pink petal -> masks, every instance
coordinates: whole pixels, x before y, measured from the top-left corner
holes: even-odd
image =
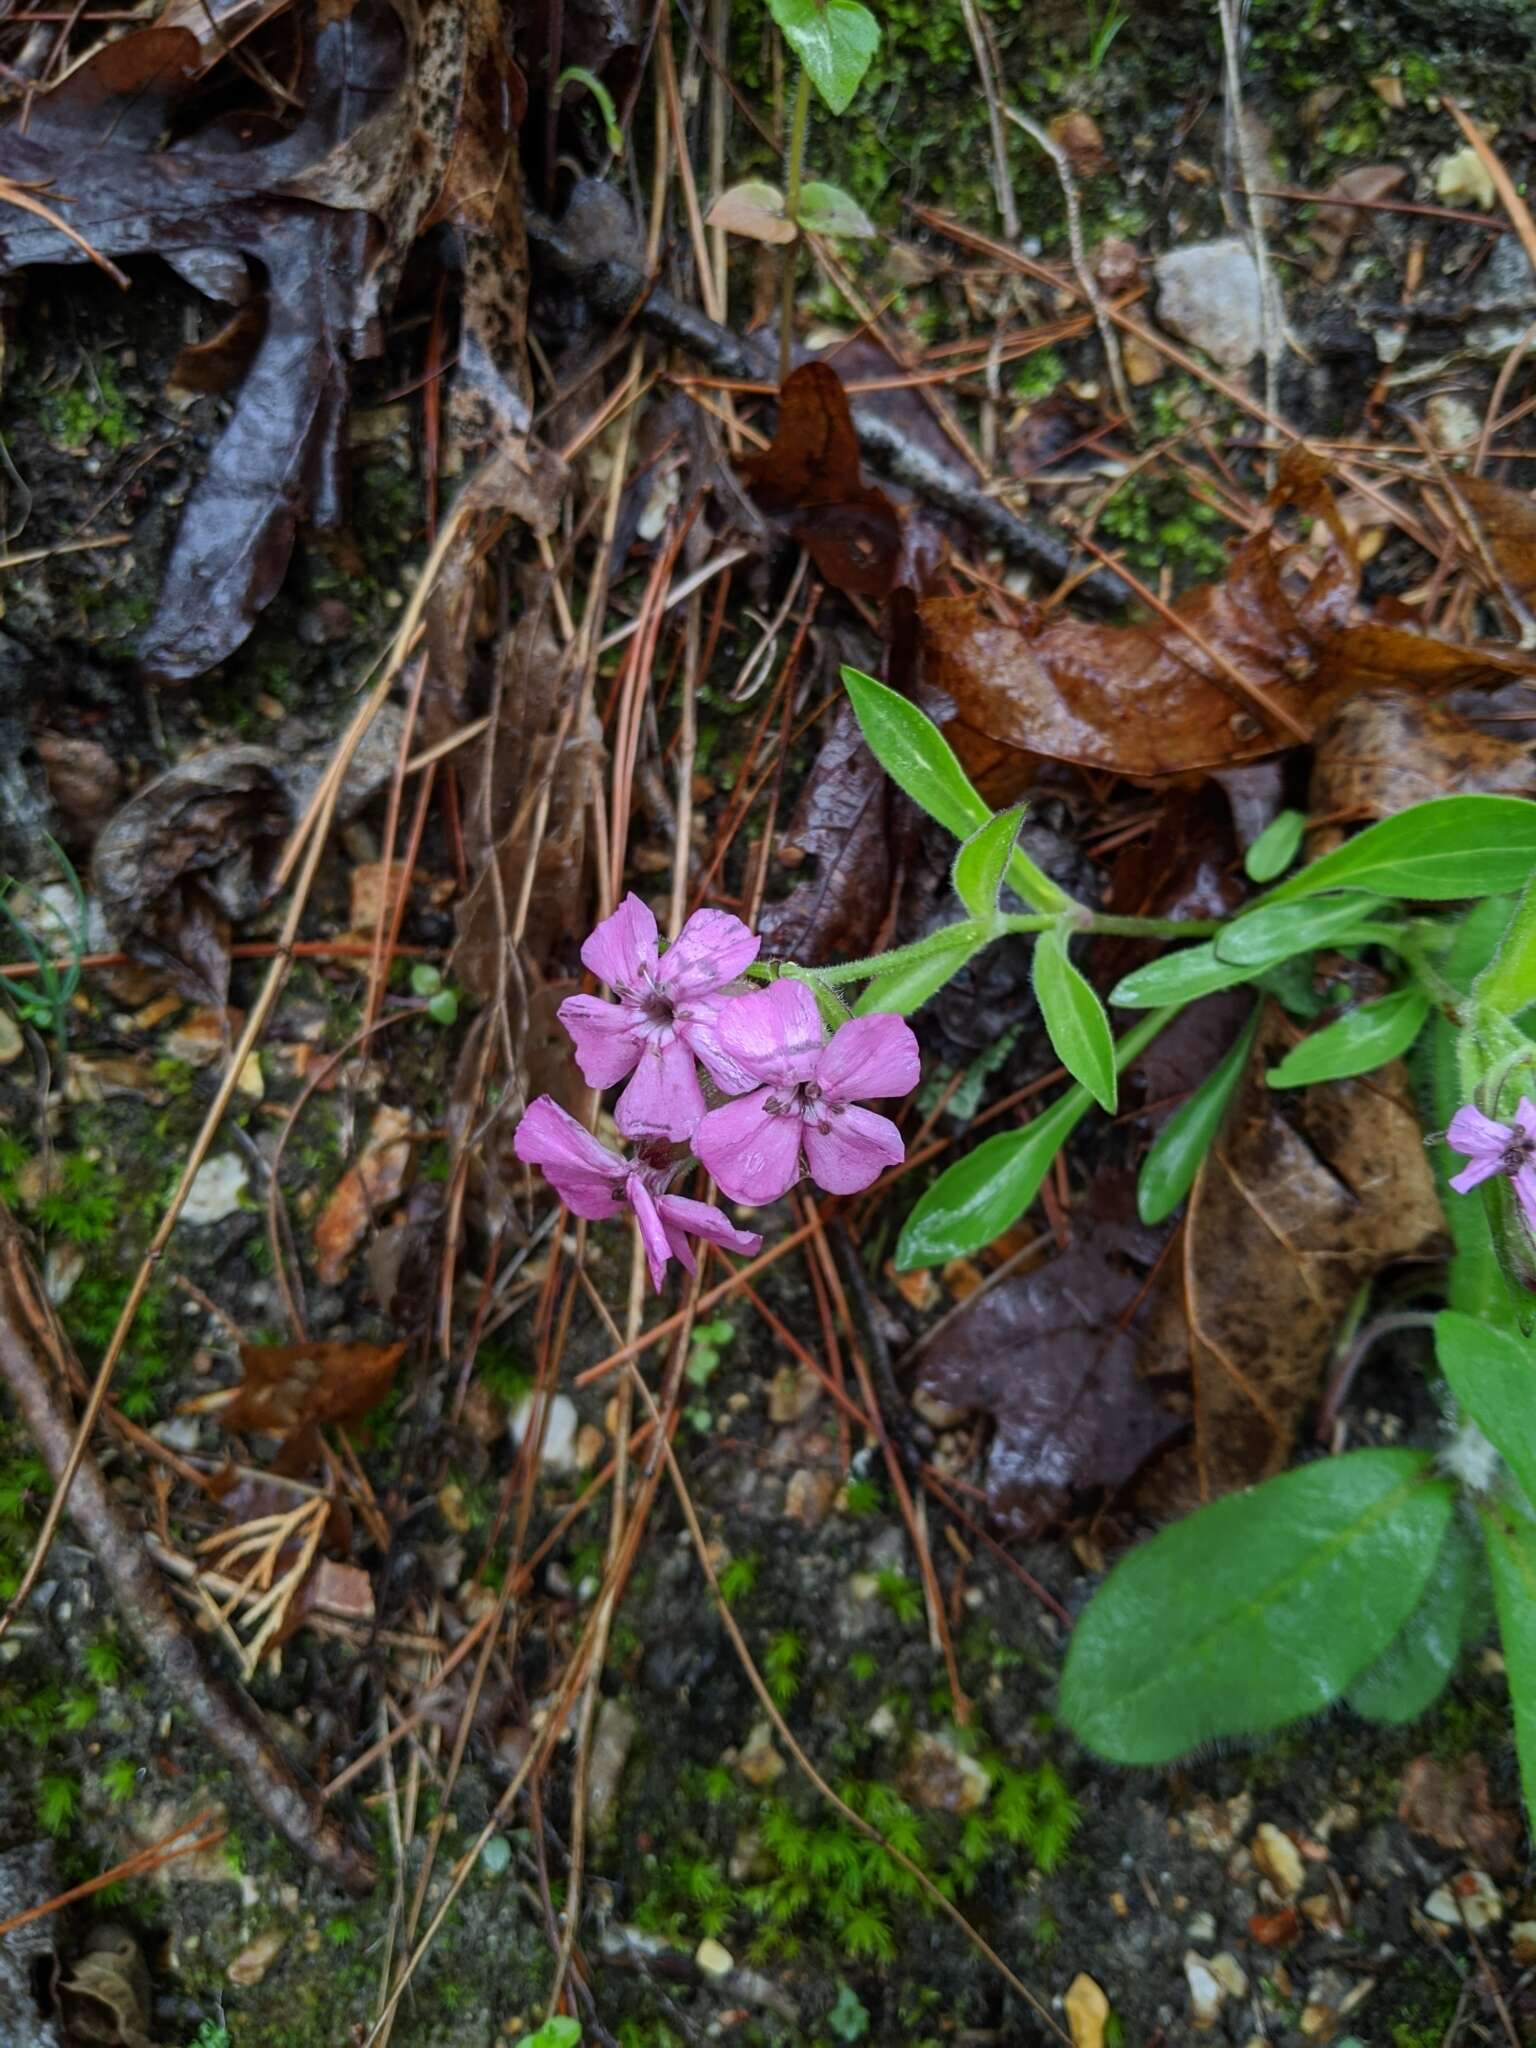
[[[520,1121],[514,1137],[514,1150],[520,1161],[540,1168],[565,1205],[576,1215],[596,1220],[619,1214],[625,1205],[622,1189],[623,1163],[547,1095],[531,1104]]]
[[[720,1009],[715,1024],[716,1039],[724,1054],[757,1080],[786,1086],[813,1078],[822,1047],[822,1026],[814,995],[805,983],[784,977],[762,990],[728,1000]]]
[[[664,1282],[668,1261],[673,1249],[655,1198],[639,1174],[633,1174],[626,1183],[626,1193],[636,1219],[654,1290],[660,1292]]]
[[[637,1014],[627,1005],[609,1003],[591,995],[575,995],[562,1002],[556,1014],[573,1041],[576,1062],[588,1086],[603,1089],[624,1078],[633,1068],[640,1054],[641,1042],[636,1035]]]
[[[1474,1157],[1486,1152],[1502,1153],[1512,1136],[1510,1128],[1489,1118],[1473,1105],[1465,1105],[1453,1117],[1446,1133],[1446,1142],[1457,1152]]]
[[[847,1103],[865,1098],[906,1095],[916,1086],[920,1077],[919,1046],[911,1027],[898,1017],[883,1014],[856,1018],[840,1026],[820,1056],[815,1076],[828,1100]]]
[[[615,912],[597,925],[581,947],[582,963],[599,979],[615,989],[639,990],[646,985],[647,978],[655,975],[658,964],[658,927],[653,913],[644,902],[632,893],[627,894]]]
[[[1514,1176],[1513,1186],[1528,1227],[1536,1232],[1536,1167],[1528,1165],[1521,1167]]]
[[[694,1146],[700,1160],[731,1199],[761,1205],[778,1199],[799,1179],[801,1122],[797,1115],[769,1115],[765,1109],[771,1090],[762,1088],[707,1113],[694,1135]]]
[[[1514,1113],[1514,1124],[1521,1135],[1529,1140],[1536,1141],[1536,1105],[1528,1098],[1522,1096]]]
[[[687,1002],[710,993],[739,976],[757,957],[762,942],[738,917],[715,909],[701,909],[691,915],[661,961],[658,979],[676,1002]]]
[[[706,1108],[693,1057],[681,1039],[669,1032],[643,1042],[633,1076],[615,1108],[615,1122],[626,1137],[664,1137],[675,1140],[691,1138]]]
[[[736,1228],[717,1207],[681,1196],[665,1195],[660,1197],[658,1205],[670,1235],[674,1228],[704,1239],[722,1248],[753,1256],[762,1248],[762,1234]]]
[[[811,1178],[828,1193],[844,1195],[858,1192],[870,1186],[885,1168],[901,1163],[905,1156],[904,1140],[897,1126],[883,1115],[850,1105],[828,1119],[826,1129],[808,1121],[803,1127],[802,1137]]]
[[[1490,1156],[1485,1154],[1475,1160],[1460,1172],[1449,1178],[1448,1185],[1456,1193],[1465,1194],[1486,1180],[1499,1174],[1502,1170],[1502,1160],[1500,1156]]]
[[[720,1043],[718,1032],[718,1016],[724,1004],[707,1000],[692,1004],[690,1017],[678,1020],[674,1028],[702,1064],[717,1087],[726,1094],[737,1095],[747,1092],[760,1085],[760,1081],[726,1053]]]

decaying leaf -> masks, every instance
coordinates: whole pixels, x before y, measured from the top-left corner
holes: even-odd
[[[1306,230],[1319,253],[1319,260],[1313,267],[1313,276],[1319,283],[1332,279],[1349,244],[1366,219],[1365,210],[1356,204],[1321,204]],[[1366,165],[1348,171],[1335,180],[1320,197],[1326,202],[1381,201],[1398,191],[1407,180],[1407,170],[1401,165]]]
[[[811,361],[793,371],[782,387],[777,432],[768,451],[744,459],[740,467],[760,509],[785,523],[792,537],[805,547],[824,580],[848,594],[884,599],[899,581],[902,546],[901,523],[894,504],[884,492],[863,482],[858,444],[841,380],[829,364]]]
[[[1433,797],[1455,793],[1536,794],[1536,757],[1529,742],[1477,729],[1454,710],[1402,692],[1373,692],[1356,697],[1341,706],[1316,738],[1307,808],[1319,818],[1367,820],[1389,816]]]
[[[1445,1849],[1466,1852],[1476,1866],[1496,1878],[1504,1878],[1515,1869],[1522,1830],[1518,1818],[1492,1804],[1486,1764],[1478,1754],[1469,1752],[1450,1764],[1427,1754],[1414,1758],[1404,1770],[1398,1809],[1398,1819],[1415,1832],[1429,1837]]]
[[[1065,1252],[1033,1271],[1006,1278],[965,1306],[941,1332],[925,1357],[920,1389],[944,1404],[987,1412],[997,1423],[985,1476],[991,1511],[1023,1530],[1035,1529],[1081,1488],[1120,1488],[1183,1427],[1137,1375],[1140,1305],[1166,1235],[1136,1221],[1131,1183],[1123,1174],[1103,1174],[1084,1198],[1085,1227]]]
[[[798,228],[785,214],[785,197],[780,189],[765,182],[753,180],[740,183],[726,190],[714,201],[706,218],[706,225],[771,245],[787,246],[797,240]]]
[[[766,905],[758,922],[767,948],[774,954],[815,966],[836,957],[859,958],[876,950],[895,899],[896,877],[915,840],[913,809],[894,788],[864,742],[847,698],[840,700],[777,853],[786,866],[810,859],[815,865],[781,900]]]
[[[1300,467],[1282,483],[1275,508],[1293,502],[1321,522],[1328,536],[1321,563],[1298,583],[1289,568],[1290,553],[1268,529],[1238,547],[1223,581],[1190,590],[1173,608],[1192,633],[1162,618],[1129,627],[1106,626],[1024,605],[1013,620],[999,621],[977,597],[935,598],[921,603],[927,679],[956,706],[948,734],[964,759],[995,763],[998,746],[1135,777],[1156,778],[1229,766],[1294,745],[1297,728],[1308,733],[1337,705],[1361,690],[1382,685],[1444,690],[1531,670],[1533,658],[1511,649],[1454,644],[1395,622],[1355,618],[1359,563],[1326,486]]]
[[[107,2048],[154,2048],[149,2028],[151,2004],[150,1975],[139,1944],[132,1934],[120,1926],[101,1925],[88,1934],[82,1951],[59,1985],[59,1999],[72,2041]]]
[[[286,1346],[240,1346],[244,1378],[232,1401],[220,1411],[221,1425],[232,1432],[273,1434],[288,1437],[309,1425],[354,1425],[364,1420],[388,1393],[406,1346],[402,1342],[386,1346],[364,1342],[314,1341]]]
[[[1145,1322],[1138,1368],[1157,1384],[1189,1386],[1194,1443],[1162,1460],[1153,1481],[1159,1504],[1210,1498],[1280,1470],[1318,1385],[1332,1342],[1359,1288],[1392,1261],[1432,1255],[1443,1243],[1443,1221],[1411,1092],[1400,1063],[1361,1078],[1281,1093],[1267,1088],[1264,1077],[1296,1040],[1282,1012],[1268,1005],[1227,1120],[1191,1191],[1177,1257],[1165,1270]]]
[[[274,754],[262,747],[238,745],[217,746],[183,761],[147,785],[115,814],[96,840],[92,875],[107,926],[120,947],[134,958],[167,970],[176,986],[199,1001],[223,1006],[228,996],[230,925],[254,915],[270,900],[277,861],[293,819],[289,790]]]
[[[1536,502],[1529,493],[1478,477],[1456,476],[1452,489],[1475,525],[1474,554],[1484,555],[1495,583],[1528,620],[1536,599]]]
[[[314,1232],[317,1276],[324,1285],[335,1286],[344,1277],[350,1258],[364,1238],[377,1212],[398,1197],[410,1174],[415,1156],[410,1134],[417,1128],[410,1112],[382,1103],[375,1112],[368,1137],[356,1161],[343,1175],[317,1219]]]

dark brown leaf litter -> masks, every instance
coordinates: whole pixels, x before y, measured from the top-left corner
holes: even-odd
[[[1493,1805],[1486,1766],[1481,1756],[1470,1752],[1451,1763],[1426,1754],[1413,1759],[1404,1771],[1398,1809],[1399,1818],[1417,1833],[1428,1836],[1444,1848],[1464,1851],[1479,1868],[1500,1879],[1515,1870],[1522,1831],[1518,1817]]]
[[[1445,794],[1478,792],[1517,795],[1536,793],[1536,764],[1528,741],[1480,729],[1456,710],[1401,691],[1362,693],[1341,706],[1317,737],[1308,792],[1309,810],[1317,817],[1365,821],[1390,816],[1410,806]]]

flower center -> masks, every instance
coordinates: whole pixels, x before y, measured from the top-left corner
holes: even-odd
[[[1501,1156],[1501,1171],[1506,1175],[1512,1177],[1531,1162],[1536,1152],[1536,1141],[1522,1134],[1515,1134]]]
[[[764,1104],[765,1113],[771,1116],[792,1116],[811,1124],[824,1133],[830,1129],[830,1119],[842,1114],[844,1105],[826,1100],[818,1082],[812,1081],[793,1085],[768,1097]]]

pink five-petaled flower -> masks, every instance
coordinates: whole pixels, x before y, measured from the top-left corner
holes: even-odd
[[[1448,1145],[1471,1162],[1448,1182],[1455,1192],[1465,1194],[1482,1182],[1500,1173],[1510,1179],[1528,1222],[1536,1229],[1536,1105],[1523,1096],[1515,1110],[1512,1124],[1500,1123],[1469,1104],[1456,1112],[1445,1135]]]
[[[867,1188],[884,1168],[904,1159],[904,1139],[890,1119],[856,1105],[859,1097],[903,1096],[919,1079],[918,1043],[908,1024],[893,1015],[873,1015],[844,1022],[825,1045],[815,996],[804,982],[787,978],[725,1004],[716,1027],[721,1048],[754,1082],[753,1091],[706,1114],[693,1139],[698,1156],[728,1196],[754,1205],[777,1200],[800,1178],[802,1153],[812,1178],[829,1193],[848,1194]]]
[[[752,1084],[721,1055],[714,1028],[726,987],[756,959],[761,941],[729,913],[706,909],[693,913],[665,954],[659,952],[657,923],[649,907],[629,893],[616,911],[594,929],[580,950],[584,966],[615,990],[617,1003],[579,994],[562,1002],[558,1014],[574,1043],[576,1060],[588,1085],[601,1089],[633,1075],[614,1112],[619,1129],[627,1136],[663,1136],[674,1140],[690,1138],[706,1108],[694,1056],[720,1086],[734,1093]]]
[[[576,1215],[594,1220],[615,1217],[630,1208],[635,1215],[654,1287],[660,1291],[669,1257],[675,1256],[689,1273],[697,1266],[688,1234],[751,1256],[761,1249],[761,1234],[739,1230],[714,1206],[664,1192],[668,1169],[625,1160],[610,1151],[548,1096],[530,1104],[517,1128],[513,1147],[520,1161],[540,1167],[562,1201]]]

